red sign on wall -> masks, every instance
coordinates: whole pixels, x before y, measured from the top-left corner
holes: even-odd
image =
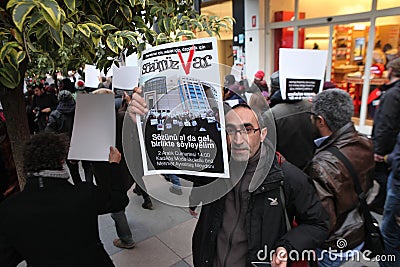
[[[253,15],[252,18],[252,27],[256,27],[256,15]]]

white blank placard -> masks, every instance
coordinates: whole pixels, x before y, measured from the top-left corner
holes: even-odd
[[[108,161],[109,149],[110,146],[115,146],[115,108],[114,95],[110,94],[78,94],[76,100],[76,107],[74,125],[72,134],[68,159],[77,160]]]

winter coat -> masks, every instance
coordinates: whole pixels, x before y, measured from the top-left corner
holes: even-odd
[[[248,207],[245,226],[247,234],[247,245],[248,243],[246,266],[252,266],[250,262],[259,262],[259,251],[263,251],[261,255],[268,255],[272,249],[282,246],[289,252],[293,250],[301,251],[318,247],[327,237],[328,223],[328,217],[320,202],[308,177],[296,167],[288,162],[279,165],[276,158],[271,167],[266,162],[266,150],[263,144],[259,163],[249,186]],[[216,258],[217,240],[224,217],[225,200],[228,194],[213,202],[203,206],[200,215],[192,240],[193,257],[194,267],[212,266]],[[299,226],[288,232],[286,227],[283,204],[280,197],[280,189],[283,185],[286,207],[290,223],[295,217]],[[231,244],[223,244],[228,246]]]
[[[14,193],[19,191],[18,178],[14,161],[11,148],[11,144],[10,139],[7,132],[6,121],[3,119],[1,111],[0,113],[0,202],[5,198]]]
[[[300,101],[285,102],[275,105],[271,110],[273,114],[276,126],[277,140],[277,151],[283,155],[287,160],[302,170],[310,159],[312,159],[314,152],[314,144],[313,140],[317,137],[317,132],[311,121],[309,112],[311,111],[311,102],[305,100]]]
[[[372,180],[374,168],[373,148],[371,140],[364,136],[358,134],[354,127],[353,123],[349,122],[326,139],[316,151],[312,160],[305,170],[313,180],[318,194],[319,195],[323,205],[328,212],[330,219],[330,236],[324,243],[323,248],[328,249],[328,247],[337,248],[337,240],[343,238],[347,241],[347,245],[346,249],[352,249],[361,243],[364,239],[364,233],[363,222],[359,216],[359,212],[353,213],[359,206],[358,196],[355,190],[352,177],[342,161],[326,149],[331,146],[333,146],[339,149],[348,159],[352,164],[357,174],[361,187],[365,193],[372,187]]]
[[[395,146],[397,134],[400,132],[400,80],[385,86],[384,93],[381,97],[379,107],[375,113],[373,130],[372,134],[374,145],[374,153],[378,154],[383,156],[390,153]]]
[[[60,102],[56,110],[51,112],[49,118],[45,131],[48,132],[65,133],[71,138],[73,129],[75,110],[75,101],[71,100],[70,102]]]
[[[47,92],[45,92],[40,95],[41,96],[36,96],[36,94],[33,98],[32,105],[33,110],[35,107],[39,107],[40,109],[41,110],[46,108],[50,108],[51,110],[52,111],[56,109],[58,102],[58,101],[55,95],[51,93]],[[44,115],[48,115],[49,113],[44,114]]]
[[[28,178],[25,189],[20,193],[8,198],[0,204],[0,267],[13,267],[23,260],[27,261],[29,266],[36,266],[45,267],[49,266],[68,267],[72,266],[87,267],[110,267],[114,265],[104,248],[99,237],[98,222],[98,215],[121,210],[127,205],[128,201],[127,195],[113,188],[97,187],[87,183],[80,183],[74,186],[66,179],[48,178],[43,178],[42,182],[37,178]],[[113,180],[117,182],[120,175],[114,175]],[[117,164],[113,163],[110,167],[115,168]]]
[[[397,141],[395,146],[392,152],[388,155],[387,159],[387,163],[392,167],[393,178],[396,179],[400,180],[400,132],[397,136]]]

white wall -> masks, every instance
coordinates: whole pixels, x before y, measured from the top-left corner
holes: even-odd
[[[264,13],[265,9],[265,0],[245,0],[245,9],[244,13],[245,23],[245,55],[246,61],[245,74],[248,78],[250,82],[252,81],[255,73],[260,69],[265,71],[265,60],[264,62],[265,54],[265,17]],[[256,16],[256,25],[254,28],[252,25],[252,16]]]

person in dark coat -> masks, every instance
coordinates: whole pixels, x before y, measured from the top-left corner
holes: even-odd
[[[50,133],[42,133],[34,136],[26,143],[23,154],[24,160],[24,167],[27,177],[27,184],[22,192],[6,199],[0,205],[0,267],[14,267],[24,260],[31,266],[49,266],[67,267],[74,266],[85,267],[90,266],[113,267],[113,263],[103,247],[99,237],[98,220],[98,215],[123,209],[128,204],[128,197],[118,189],[120,176],[118,166],[122,156],[116,148],[110,147],[109,161],[102,164],[109,165],[110,173],[104,174],[113,176],[111,187],[98,187],[84,182],[74,186],[68,182],[69,174],[63,167],[68,149],[67,136]]]
[[[380,186],[378,194],[370,205],[370,209],[382,215],[386,195],[387,179],[389,171],[389,167],[384,161],[384,156],[390,153],[395,145],[397,135],[400,131],[400,57],[389,62],[387,66],[388,72],[389,83],[383,86],[380,100],[379,107],[375,113],[372,135],[374,146],[374,157],[376,164],[375,174],[374,179],[378,182]]]
[[[54,94],[44,91],[43,86],[41,85],[34,87],[34,95],[31,107],[32,111],[35,115],[35,123],[39,132],[44,131],[48,121],[48,117],[52,111],[56,109],[58,102],[56,97]]]
[[[287,267],[289,252],[316,248],[324,241],[328,233],[328,217],[326,212],[323,208],[309,179],[303,172],[289,162],[279,163],[275,154],[275,149],[267,137],[267,126],[274,123],[266,121],[268,115],[252,110],[248,105],[238,104],[226,113],[226,119],[227,145],[230,151],[230,179],[219,179],[210,182],[210,178],[200,177],[191,181],[200,185],[202,180],[209,184],[192,189],[190,204],[203,202],[199,219],[195,229],[192,241],[193,260],[194,266],[225,266],[236,267],[251,266],[257,262],[271,262],[272,266]],[[144,99],[135,93],[129,109],[132,114],[144,115],[147,110]],[[295,217],[298,226],[289,230]],[[181,175],[186,179],[193,178]],[[195,194],[192,190],[200,190]]]
[[[271,77],[271,89],[275,92],[273,96],[274,104],[271,110],[274,116],[274,120],[276,125],[277,141],[277,151],[283,155],[285,159],[301,169],[303,169],[312,158],[314,153],[314,145],[313,140],[319,136],[318,132],[311,122],[310,117],[311,105],[312,107],[311,101],[306,99],[302,100],[282,100],[280,92],[279,72],[275,72]]]
[[[267,129],[257,119],[250,107],[240,104],[226,114],[226,128],[231,155],[230,170],[230,176],[237,184],[224,196],[217,200],[203,206],[200,215],[192,240],[193,258],[194,266],[249,266],[253,263],[265,260],[272,262],[272,266],[286,266],[286,259],[278,258],[275,253],[270,259],[272,249],[278,253],[289,253],[294,250],[300,252],[306,249],[312,249],[317,247],[326,239],[328,226],[328,217],[321,204],[309,179],[304,173],[293,165],[286,161],[280,164],[265,141]],[[288,231],[287,227],[291,227],[295,217],[298,226]],[[287,211],[288,221],[291,225],[287,225],[284,210]],[[236,169],[246,164],[244,172]],[[267,257],[260,259],[260,251]],[[270,157],[274,158],[272,165],[269,161]]]
[[[252,93],[259,91],[268,93],[268,86],[265,80],[264,79],[265,74],[262,70],[258,70],[254,76],[254,78],[253,82],[251,86],[247,91],[248,92],[254,92]]]
[[[118,238],[114,239],[113,242],[114,246],[121,248],[127,249],[131,249],[135,247],[135,243],[133,239],[133,236],[129,226],[125,212],[125,209],[123,209],[115,212],[111,213],[111,216],[114,221]],[[109,173],[109,165],[99,164],[99,162],[92,161],[91,163],[94,176],[98,185],[102,185],[107,186],[112,183],[112,176],[106,176],[105,175],[106,179],[102,178],[104,177],[103,173]],[[124,153],[121,153],[121,163],[119,164],[121,179],[120,190],[121,188],[121,193],[126,193],[130,189],[133,184],[133,179],[128,169],[125,159]],[[122,130],[123,126],[122,124],[124,113],[123,111],[116,113],[116,148],[120,150],[120,151],[124,151],[122,144]],[[111,90],[103,88],[93,91],[93,94],[115,94]]]
[[[381,262],[379,266],[388,267],[393,267],[398,266],[398,259],[400,259],[400,134],[398,134],[396,144],[393,150],[389,155],[385,157],[385,161],[391,166],[391,172],[388,178],[387,195],[385,203],[382,223],[381,228],[385,246],[385,251],[387,255],[395,255],[397,260],[392,262]]]
[[[353,166],[363,191],[367,193],[372,186],[372,181],[374,166],[372,141],[357,132],[351,120],[354,110],[352,99],[348,93],[340,89],[331,89],[322,92],[315,96],[313,100],[311,120],[322,136],[314,141],[317,147],[312,160],[307,166],[305,171],[313,180],[315,187],[324,207],[328,212],[330,219],[329,237],[317,251],[320,260],[318,264],[322,267],[329,267],[340,266],[350,259],[345,256],[361,251],[363,244],[365,231],[359,210],[359,202],[351,174],[343,162],[328,149],[334,147],[344,154]],[[342,246],[341,240],[346,240],[346,246]],[[330,251],[336,249],[338,253]]]
[[[245,103],[244,86],[243,88],[238,84],[237,83],[234,76],[230,74],[225,76],[224,87],[224,100],[233,100],[238,102],[239,103]]]
[[[15,193],[20,191],[17,173],[12,153],[10,139],[8,135],[7,130],[6,121],[4,116],[0,104],[0,202],[11,195]]]
[[[75,110],[76,104],[74,99],[70,91],[66,90],[61,90],[58,96],[59,103],[56,109],[50,113],[48,123],[45,129],[46,132],[64,133],[71,139],[74,122]],[[66,163],[71,175],[71,177],[75,185],[82,182],[81,176],[79,170],[79,166],[78,161],[74,160],[74,161],[67,160]],[[89,161],[85,161],[81,161],[84,170],[85,176],[85,181],[93,183],[93,174],[91,166]]]

